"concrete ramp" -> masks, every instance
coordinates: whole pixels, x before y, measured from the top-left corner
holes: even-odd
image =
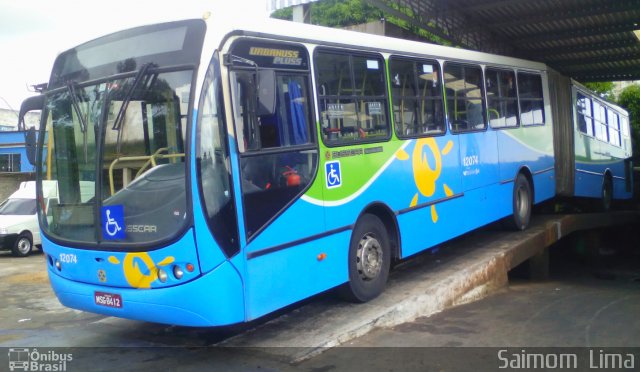
[[[547,247],[576,231],[640,222],[638,212],[613,212],[605,214],[553,215],[534,216],[532,227],[523,232],[507,232],[489,227],[466,235],[442,245],[431,252],[426,252],[404,262],[392,270],[386,290],[381,296],[366,304],[345,303],[329,295],[320,295],[302,306],[246,332],[226,340],[217,345],[268,348],[268,352],[293,363],[313,356],[327,348],[343,345],[377,327],[390,327],[431,315],[456,305],[479,299],[508,283],[508,271],[532,257],[531,275],[544,276],[548,264]]]

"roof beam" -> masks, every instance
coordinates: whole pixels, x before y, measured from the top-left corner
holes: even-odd
[[[521,17],[515,16],[507,21],[489,23],[481,22],[469,26],[468,30],[473,31],[485,29],[488,27],[494,30],[504,28],[549,22],[555,22],[573,19],[595,16],[602,16],[610,14],[632,11],[638,11],[640,8],[640,0],[629,0],[620,2],[606,2],[594,4],[590,7],[589,6],[578,9],[550,9],[547,13],[531,16],[525,16]]]
[[[589,71],[582,73],[572,74],[568,74],[577,80],[582,81],[609,81],[632,80],[636,80],[640,79],[640,67],[632,67],[634,68],[621,69],[617,69],[613,71],[610,69],[606,69]]]
[[[472,11],[477,11],[488,10],[506,6],[510,6],[517,5],[524,3],[530,3],[532,0],[489,0],[491,1],[477,2],[477,1],[472,5],[464,5],[465,10]]]
[[[555,31],[549,31],[536,34],[529,34],[524,37],[512,39],[514,44],[526,44],[540,42],[551,41],[563,39],[569,39],[579,37],[583,37],[603,35],[627,32],[631,32],[637,29],[638,25],[632,21],[627,23],[611,25],[605,25],[587,28],[581,28],[567,29]]]
[[[548,59],[548,63],[553,66],[557,66],[560,68],[570,68],[573,66],[579,66],[587,63],[592,64],[623,61],[636,60],[640,59],[640,51],[632,52],[626,51],[622,53],[613,53],[609,52],[605,55],[597,57],[580,56],[582,57],[572,56],[568,58],[552,60]]]
[[[404,20],[416,27],[421,28],[441,38],[450,42],[454,45],[458,45],[469,48],[471,47],[462,43],[458,40],[454,40],[451,36],[445,33],[440,29],[431,26],[423,22],[417,20],[397,10],[390,7],[381,0],[365,0],[369,3],[377,7],[387,13],[394,16]]]
[[[552,48],[541,46],[519,49],[533,58],[542,59],[549,59],[561,55],[578,52],[597,51],[604,51],[617,48],[633,47],[638,44],[638,40],[628,39],[620,39],[598,43],[554,47]]]

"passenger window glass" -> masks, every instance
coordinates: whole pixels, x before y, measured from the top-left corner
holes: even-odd
[[[620,134],[619,121],[619,115],[612,110],[607,110],[608,114],[608,118],[607,123],[608,128],[609,142],[615,146],[620,146],[621,144]]]
[[[594,136],[593,123],[593,116],[592,112],[591,99],[587,97],[580,93],[577,93],[577,103],[576,101],[577,108],[578,130],[590,136]]]
[[[315,62],[318,76],[317,81],[318,96],[323,138],[327,144],[339,144],[369,141],[388,138],[389,128],[387,117],[387,107],[384,72],[384,61],[380,56],[352,55],[341,53],[324,51],[316,53]]]
[[[216,52],[208,69],[199,106],[197,125],[198,134],[197,139],[197,169],[200,180],[199,184],[208,226],[218,243],[228,256],[232,256],[239,251],[239,244],[236,211],[233,195],[232,179],[227,141],[227,133],[225,123],[224,102],[218,56]]]
[[[518,112],[518,107],[515,78],[515,73],[512,71],[489,69],[485,70],[488,108],[489,124],[494,128],[517,127],[519,125]]]
[[[398,137],[413,137],[423,135],[444,133],[444,123],[442,90],[439,75],[439,65],[433,61],[413,61],[397,58],[391,58],[390,63],[391,89],[393,108],[393,113]]]
[[[518,88],[520,104],[521,119],[521,123],[526,126],[531,125],[545,125],[545,119],[544,104],[541,75],[526,73],[518,73]]]
[[[629,128],[628,121],[626,117],[621,117],[620,120],[620,126],[624,137],[629,137],[630,133],[629,132]]]
[[[446,93],[448,118],[453,132],[462,132],[486,129],[484,109],[484,94],[482,90],[482,72],[479,66],[462,65],[453,63],[446,63],[444,69],[445,89]]]
[[[605,107],[598,102],[594,101],[593,104],[594,117],[595,133],[596,138],[606,142],[608,141],[608,137],[606,121],[606,111]]]

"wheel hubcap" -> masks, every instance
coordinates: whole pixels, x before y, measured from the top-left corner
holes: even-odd
[[[20,239],[18,243],[18,250],[23,254],[25,254],[29,252],[31,248],[31,246],[28,240],[29,239],[22,238],[24,239]]]
[[[382,268],[383,256],[382,248],[378,240],[371,234],[367,234],[361,238],[359,244],[357,254],[357,270],[363,280],[374,280],[380,273]]]
[[[529,208],[529,199],[528,194],[524,187],[518,189],[516,196],[517,211],[520,218],[522,220],[526,218],[528,214]]]

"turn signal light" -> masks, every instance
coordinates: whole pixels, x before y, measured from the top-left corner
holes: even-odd
[[[193,272],[194,270],[194,265],[190,263],[186,264],[186,270],[189,272]]]
[[[325,253],[321,253],[317,255],[317,260],[319,261],[323,261],[325,258],[326,260],[327,254]]]

